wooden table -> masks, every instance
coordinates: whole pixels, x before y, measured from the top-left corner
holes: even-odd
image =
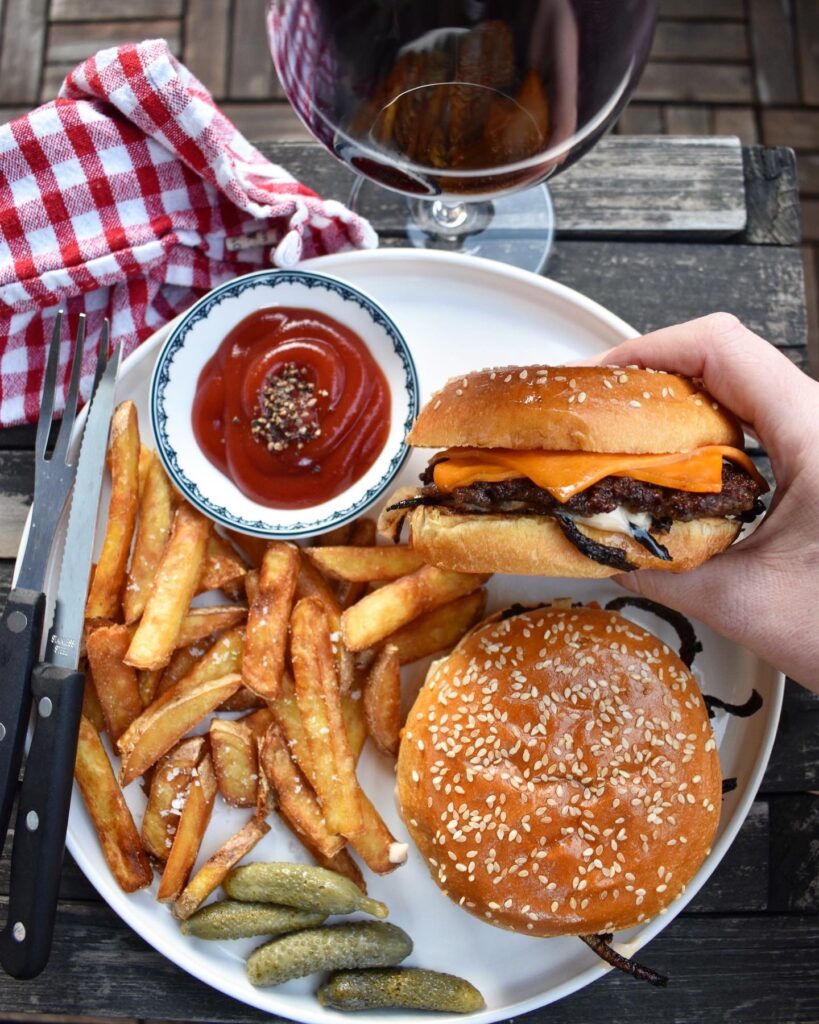
[[[559,227],[557,246],[546,273],[600,302],[643,331],[720,309],[733,311],[803,368],[806,364],[806,325],[794,159],[789,149],[745,149],[731,139],[662,139],[617,137],[606,140],[552,186]],[[566,1000],[530,1015],[537,1021],[629,1020],[633,1024],[716,1022],[816,1022],[819,1013],[819,701],[789,681],[776,745],[758,797],[735,843],[714,876],[683,913],[643,952],[643,960],[672,977],[670,989],[658,991],[615,972]],[[21,983],[0,975],[0,1014],[43,1013],[190,1021],[258,1022],[265,1016],[208,988],[164,959],[113,915],[67,855],[51,964],[37,980]],[[0,432],[0,588],[8,589],[20,531],[32,493],[32,428]],[[264,150],[322,193],[346,200],[353,179],[314,144],[267,144]],[[7,896],[9,839],[0,867],[0,901]],[[378,224],[384,245],[401,244],[387,221]],[[755,459],[769,472],[764,452]]]

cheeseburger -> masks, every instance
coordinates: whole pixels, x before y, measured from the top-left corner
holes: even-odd
[[[722,773],[703,697],[686,665],[657,637],[611,610],[570,608],[542,608],[487,622],[466,636],[450,655],[434,663],[407,720],[398,758],[397,791],[401,814],[438,887],[462,907],[491,925],[536,936],[593,935],[628,928],[659,914],[681,894],[710,849],[720,815]]]
[[[737,420],[694,381],[668,373],[634,368],[529,366],[483,370],[449,381],[423,408],[407,439],[413,446],[439,448],[422,475],[422,487],[397,493],[380,519],[383,532],[396,536],[406,518],[413,547],[430,563],[452,570],[598,578],[640,568],[688,571],[729,546],[745,523],[764,511],[759,497],[768,487],[743,449],[743,434]]]

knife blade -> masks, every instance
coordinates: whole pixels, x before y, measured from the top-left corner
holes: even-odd
[[[69,513],[53,621],[47,637],[44,659],[32,672],[31,687],[35,710],[34,729],[19,798],[11,863],[10,892],[7,922],[0,936],[0,962],[7,973],[18,978],[32,978],[43,970],[50,952],[69,807],[84,686],[84,674],[78,671],[85,605],[103,473],[121,349],[117,345],[94,393],[83,433]]]

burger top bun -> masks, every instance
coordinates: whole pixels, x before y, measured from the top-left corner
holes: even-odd
[[[521,366],[479,370],[451,380],[426,403],[408,436],[409,444],[421,447],[478,447],[631,453],[661,453],[687,451],[709,443],[742,447],[743,435],[737,420],[694,381],[672,374],[651,370],[611,367]]]
[[[695,680],[680,659],[660,639],[616,613],[592,608],[545,608],[486,623],[467,635],[449,656],[433,664],[407,721],[398,759],[397,791],[402,816],[435,881],[451,899],[492,925],[539,936],[610,932],[650,919],[679,896],[709,851],[721,812],[721,773],[708,715]]]

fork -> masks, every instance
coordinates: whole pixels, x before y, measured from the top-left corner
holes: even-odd
[[[29,530],[15,585],[9,595],[0,623],[0,853],[4,843],[22,758],[23,746],[31,703],[30,680],[33,664],[40,651],[45,599],[43,588],[46,567],[54,536],[75,476],[76,466],[69,458],[69,445],[76,418],[86,327],[86,314],[81,314],[71,353],[72,368],[62,421],[50,457],[47,448],[53,422],[63,314],[58,311],[48,352],[35,445],[35,487]],[[91,397],[95,391],[108,359],[109,327],[106,319],[101,336]]]

